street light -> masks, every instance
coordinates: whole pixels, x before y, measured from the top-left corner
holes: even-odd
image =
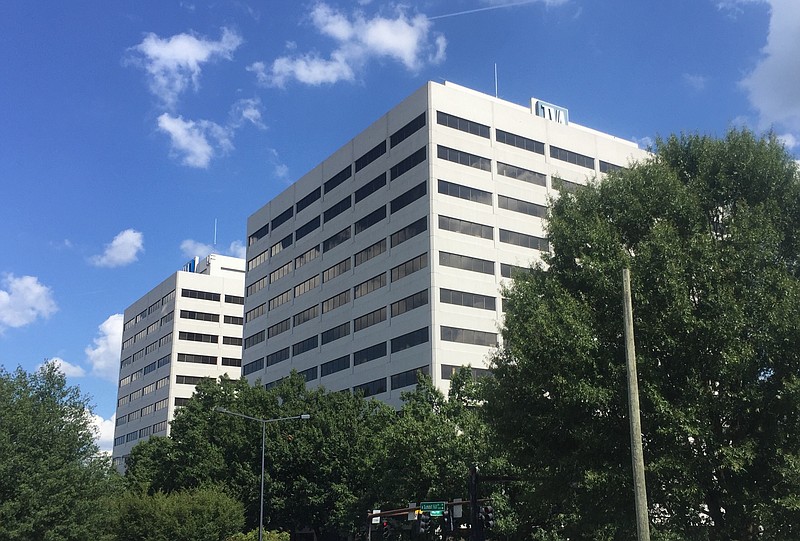
[[[310,414],[302,414],[294,416],[266,419],[255,417],[232,411],[222,407],[215,407],[214,411],[255,421],[260,422],[262,427],[261,465],[260,494],[260,502],[259,525],[258,541],[263,541],[263,523],[264,491],[265,452],[265,428],[267,423],[298,419],[305,420],[310,419]]]

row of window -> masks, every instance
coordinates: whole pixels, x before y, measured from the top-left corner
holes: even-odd
[[[123,369],[137,361],[142,359],[147,355],[155,351],[159,348],[166,346],[172,343],[172,333],[170,332],[152,343],[129,356],[123,359],[120,364],[121,369]]]
[[[172,311],[155,321],[132,336],[122,342],[121,350],[125,350],[137,342],[140,342],[148,336],[156,332],[160,327],[173,320],[174,313]],[[135,321],[134,317],[131,321]]]
[[[116,437],[114,441],[114,447],[128,443],[161,432],[166,431],[167,427],[167,421],[165,420],[150,426],[145,427],[137,431],[134,431],[122,436]],[[114,460],[114,465],[117,466],[124,463],[126,457],[116,457]]]
[[[118,408],[123,406],[161,388],[169,384],[169,377],[164,377],[141,388],[127,395],[118,397]]]
[[[123,332],[128,330],[148,316],[158,311],[162,307],[173,301],[175,297],[175,290],[172,291],[164,296],[152,304],[146,309],[124,323],[123,328]]]
[[[137,419],[143,417],[167,407],[168,399],[166,398],[150,404],[138,410],[131,412],[127,415],[123,415],[116,419],[116,426],[120,426]]]

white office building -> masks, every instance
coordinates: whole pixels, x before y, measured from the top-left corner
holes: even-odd
[[[477,372],[486,368],[487,354],[499,339],[498,330],[502,315],[501,286],[516,267],[526,267],[549,248],[544,224],[549,198],[647,155],[633,143],[570,122],[567,110],[535,99],[524,107],[452,84],[429,82],[248,218],[248,236],[242,373],[251,381],[271,386],[295,369],[311,384],[334,391],[348,389],[399,406],[401,393],[415,384],[418,369],[428,373],[439,388],[446,389],[455,368],[470,364]]]
[[[154,435],[165,436],[169,433],[169,424],[178,408],[187,402],[201,378],[217,378],[225,373],[234,380],[241,376],[242,329],[243,319],[244,259],[210,254],[204,259],[195,258],[125,310],[112,463],[120,470],[124,469],[125,459],[134,445]]]

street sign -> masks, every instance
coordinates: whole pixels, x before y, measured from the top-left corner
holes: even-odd
[[[422,502],[420,505],[420,511],[424,512],[428,512],[432,516],[443,516],[445,508],[446,502]]]
[[[379,524],[381,520],[381,516],[373,516],[371,522],[373,524]],[[377,514],[381,513],[381,509],[373,509],[373,514]]]

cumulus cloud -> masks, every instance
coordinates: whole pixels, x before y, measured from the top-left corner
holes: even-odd
[[[107,244],[103,253],[90,257],[90,263],[95,266],[112,268],[127,265],[136,261],[140,252],[144,251],[143,242],[143,234],[133,229],[126,229],[115,236],[111,243]]]
[[[72,364],[66,361],[59,357],[54,357],[47,360],[56,364],[56,365],[63,374],[68,377],[84,377],[86,374],[86,372],[81,366]]]
[[[181,242],[180,248],[183,255],[188,258],[198,257],[203,258],[213,253],[217,253],[223,255],[228,255],[241,258],[245,258],[246,248],[243,242],[239,240],[232,241],[227,249],[218,247],[211,244],[207,244],[196,241],[192,239],[187,239]]]
[[[130,49],[132,63],[141,67],[147,72],[150,91],[168,108],[174,107],[180,95],[189,88],[198,89],[202,65],[220,59],[231,60],[234,51],[242,44],[242,39],[236,32],[223,27],[221,38],[215,41],[189,33],[182,33],[163,39],[152,33],[148,33],[141,43]]]
[[[640,138],[633,138],[633,141],[638,145],[640,149],[647,150],[651,149],[654,144],[653,137],[645,136]]]
[[[777,139],[784,145],[787,150],[792,150],[797,147],[800,143],[800,139],[799,139],[790,133],[786,133],[777,136]]]
[[[47,318],[58,310],[57,304],[53,298],[52,290],[39,282],[38,278],[33,276],[23,276],[17,277],[10,273],[3,276],[1,281],[2,287],[0,291],[0,333],[6,328],[19,328],[32,323],[39,318]]]
[[[85,347],[85,353],[93,375],[116,383],[118,377],[123,325],[123,314],[112,314],[99,326],[97,335],[93,340],[93,345]]]
[[[762,50],[762,55],[755,67],[740,83],[746,91],[750,102],[759,115],[759,124],[761,128],[776,126],[795,133],[800,133],[800,87],[797,83],[800,70],[800,3],[795,0],[761,0],[770,6],[770,20],[766,46]],[[726,3],[734,3],[730,0]]]
[[[230,115],[231,119],[231,126],[237,128],[246,123],[249,123],[261,129],[266,129],[266,125],[262,122],[262,108],[260,99],[256,98],[252,99],[241,99],[234,103],[231,109]]]
[[[277,58],[269,68],[262,62],[255,62],[248,67],[260,83],[281,87],[291,80],[311,85],[331,84],[340,81],[353,81],[358,73],[371,59],[388,59],[401,63],[408,71],[415,72],[427,64],[437,64],[445,59],[446,40],[442,34],[431,32],[432,21],[424,14],[409,16],[404,8],[398,7],[390,17],[379,15],[369,18],[359,11],[350,16],[321,1],[313,7],[310,16],[311,24],[319,33],[332,39],[337,45],[327,57],[315,52],[289,55]]]
[[[184,120],[181,116],[175,117],[165,113],[158,117],[158,126],[161,131],[167,134],[170,138],[173,155],[182,158],[182,163],[190,167],[199,168],[207,168],[212,158],[218,155],[224,155],[233,149],[231,130],[211,121],[205,120],[194,121],[190,120]]]
[[[111,452],[113,449],[113,444],[115,425],[115,415],[112,415],[110,419],[105,419],[101,416],[93,413],[92,418],[92,422],[96,436],[95,441],[102,452]]]

